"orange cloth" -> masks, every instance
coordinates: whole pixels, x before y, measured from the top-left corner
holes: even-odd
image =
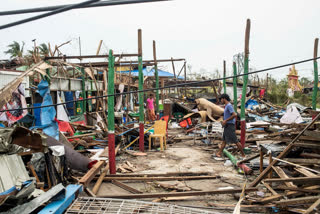
[[[154,121],[156,119],[155,114],[155,113],[154,109],[149,109],[147,110],[148,118],[150,121]]]

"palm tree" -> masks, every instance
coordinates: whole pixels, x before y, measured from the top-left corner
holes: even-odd
[[[19,57],[19,58],[23,56],[23,52],[25,43],[23,42],[22,41],[22,46],[20,46],[20,44],[16,41],[15,40],[12,44],[8,45],[8,48],[10,48],[3,53],[7,54],[11,54],[10,55],[11,60],[13,58]]]
[[[43,43],[38,46],[38,47],[40,51],[40,56],[45,57],[49,56],[49,49],[47,45],[48,44]]]

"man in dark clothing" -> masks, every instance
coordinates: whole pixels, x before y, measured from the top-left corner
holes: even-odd
[[[221,157],[222,152],[226,145],[226,144],[235,143],[240,151],[243,158],[245,155],[243,151],[243,149],[237,138],[235,130],[235,119],[237,115],[233,107],[230,102],[230,97],[226,94],[221,94],[220,99],[221,103],[225,104],[224,115],[224,119],[222,122],[222,126],[224,127],[223,138],[223,142],[217,154],[216,155],[217,157]]]

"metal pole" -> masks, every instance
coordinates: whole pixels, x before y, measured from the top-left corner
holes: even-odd
[[[110,174],[116,174],[115,152],[115,136],[114,115],[114,96],[110,96],[109,98],[108,96],[108,142],[109,162],[109,166]],[[108,77],[108,95],[113,95],[114,93],[114,61],[113,52],[111,49],[109,52],[109,56]]]
[[[139,150],[142,152],[144,152],[144,94],[143,92],[139,92],[139,138],[140,136],[139,143]],[[141,91],[143,90],[143,86],[144,78],[143,73],[142,54],[142,36],[141,29],[139,29],[138,32],[138,58],[139,80],[139,90]]]
[[[154,67],[155,72],[156,86],[157,90],[156,91],[156,108],[157,120],[159,120],[160,119],[159,114],[159,88],[158,90],[159,86],[159,80],[157,64],[156,53],[156,43],[157,42],[153,41],[153,54],[155,66]]]
[[[314,86],[312,100],[312,109],[315,110],[316,110],[317,97],[318,85],[319,80],[318,79],[318,69],[317,60],[315,59],[314,62]],[[317,58],[318,46],[318,40],[320,39],[316,38],[314,44],[314,58],[316,58]]]
[[[246,93],[248,77],[249,63],[249,48],[250,28],[251,26],[250,19],[247,19],[245,37],[245,49],[244,54],[245,52],[244,63],[244,69],[243,84],[242,92],[241,107],[241,144],[244,149],[245,146],[246,126],[245,115],[245,109]]]

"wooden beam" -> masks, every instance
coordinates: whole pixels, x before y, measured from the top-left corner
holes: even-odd
[[[269,183],[274,182],[290,182],[299,183],[301,184],[306,183],[310,184],[312,183],[316,183],[320,182],[320,176],[316,176],[314,177],[306,177],[284,178],[279,178],[265,179],[264,181]]]
[[[105,163],[105,161],[98,161],[84,176],[80,179],[79,183],[83,184],[85,188],[87,186],[99,171]]]
[[[139,181],[162,181],[179,180],[197,180],[210,179],[214,179],[221,178],[218,176],[179,176],[177,177],[104,177],[104,181],[118,180],[122,180]]]
[[[285,179],[289,179],[290,177],[286,175],[286,173],[279,167],[277,166],[273,168],[276,173],[277,173],[280,178]],[[289,187],[298,187],[295,185],[291,182],[285,182],[285,185]]]
[[[310,196],[306,197],[303,197],[292,199],[285,200],[274,202],[278,205],[283,207],[291,205],[296,205],[303,204],[312,203],[318,200],[319,200],[319,196]]]
[[[308,214],[314,211],[315,211],[315,210],[320,204],[320,198],[312,204],[304,213],[304,214]]]
[[[179,176],[195,176],[208,175],[212,173],[206,172],[169,172],[167,173],[162,173],[144,174],[124,174],[108,175],[108,177],[156,177],[158,176],[162,177]]]
[[[134,194],[141,194],[144,193],[140,191],[125,184],[121,182],[116,180],[112,180],[112,184],[113,184],[121,188]]]
[[[128,199],[147,198],[152,198],[167,197],[171,197],[190,196],[211,195],[222,194],[226,194],[241,193],[243,189],[239,188],[237,189],[227,189],[223,190],[203,191],[195,191],[185,192],[165,193],[150,193],[140,194],[136,194],[112,195],[104,195],[98,196],[101,198],[117,198]],[[246,191],[244,192],[250,192],[259,190],[256,188],[248,188],[244,190]]]

